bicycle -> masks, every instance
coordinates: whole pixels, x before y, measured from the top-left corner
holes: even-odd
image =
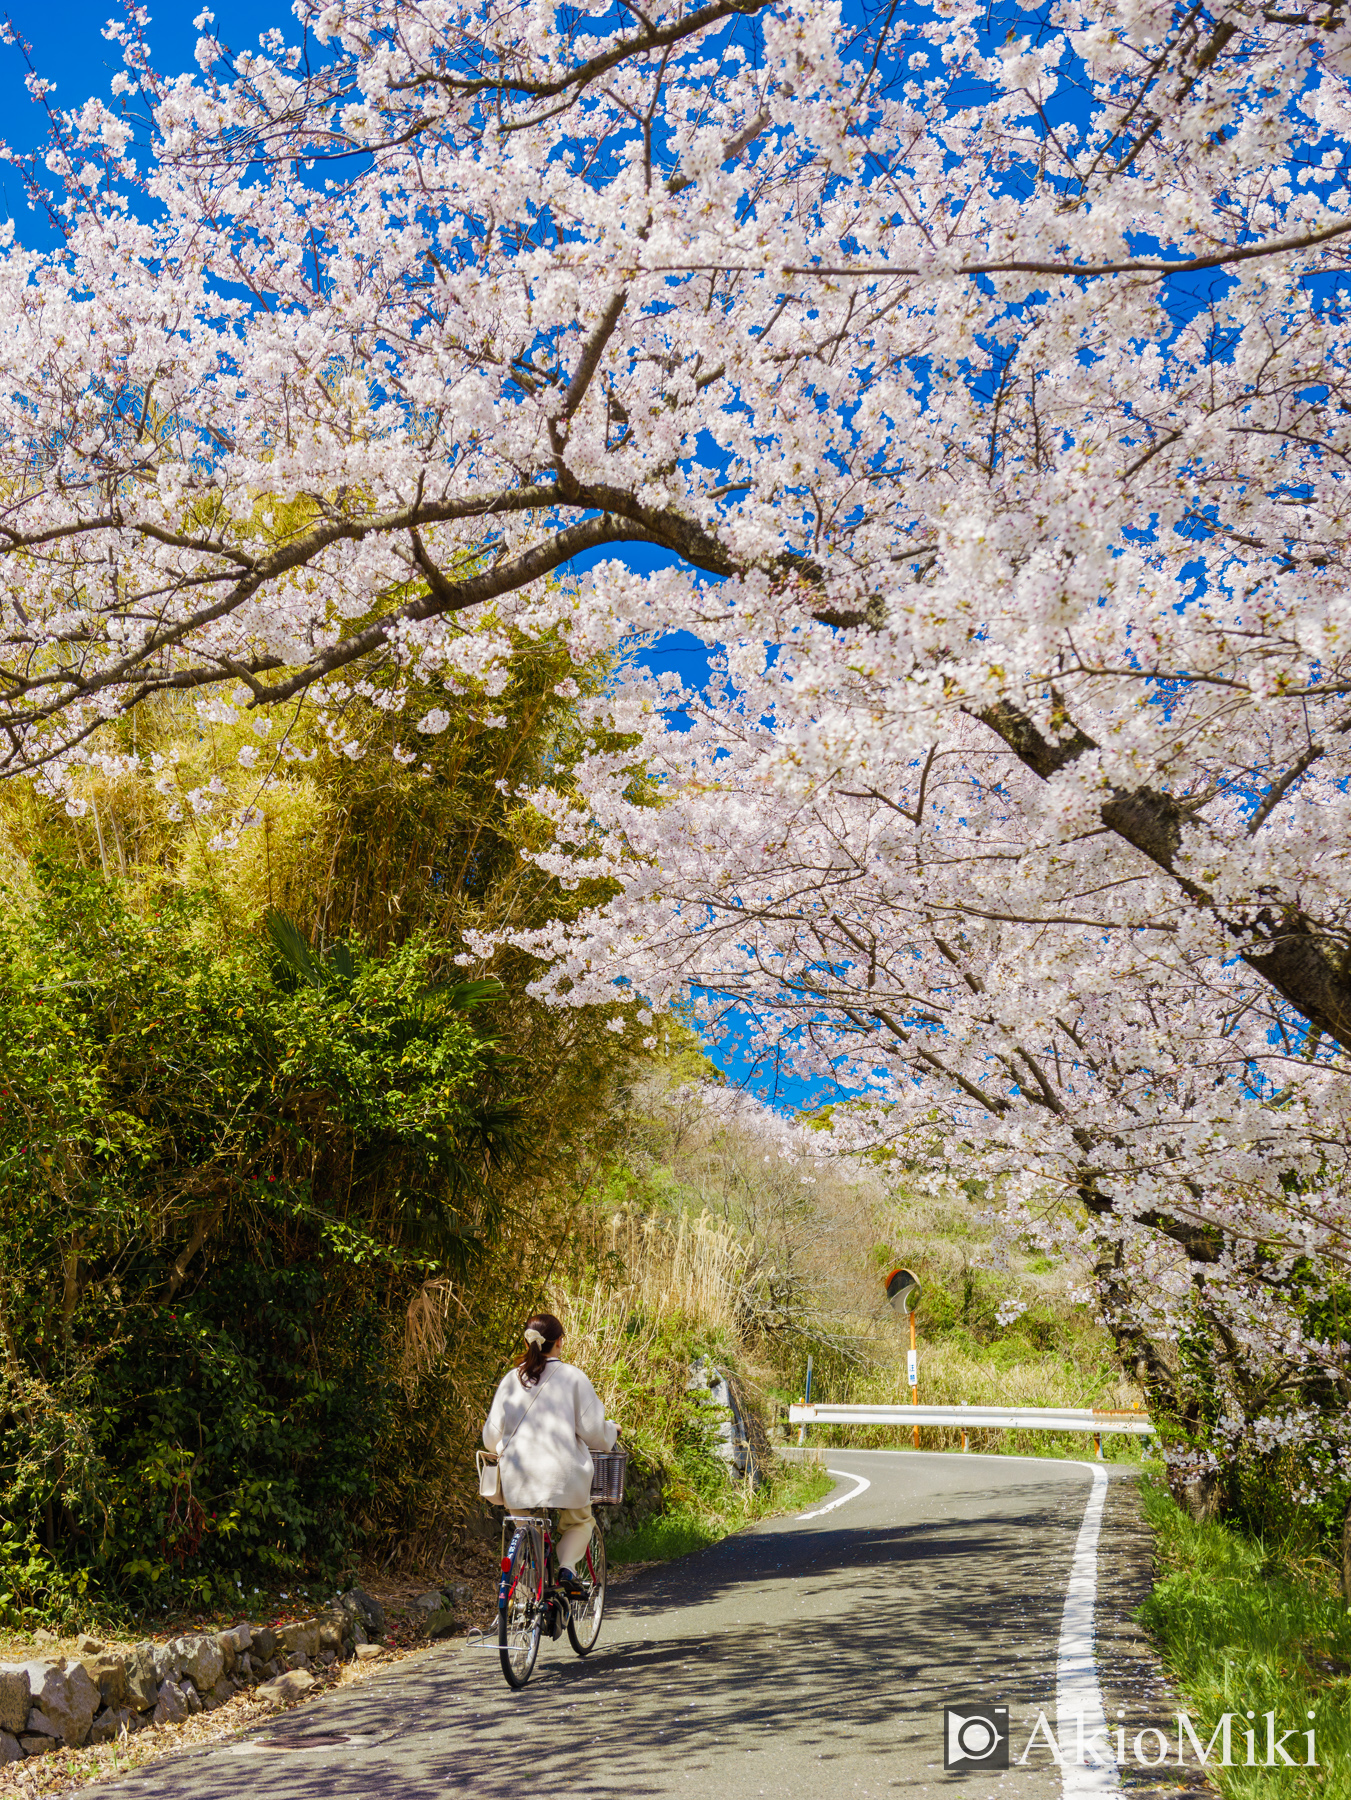
[[[543,1635],[556,1640],[565,1628],[576,1655],[588,1656],[599,1638],[605,1608],[606,1570],[604,1541],[598,1526],[593,1525],[591,1539],[574,1572],[586,1590],[584,1599],[569,1599],[556,1585],[558,1566],[549,1520],[539,1515],[509,1515],[503,1520],[501,1569],[498,1594],[498,1643],[503,1674],[512,1689],[524,1689],[534,1668]]]

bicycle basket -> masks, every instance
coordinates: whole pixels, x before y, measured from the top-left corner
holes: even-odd
[[[627,1452],[620,1447],[608,1452],[593,1453],[593,1475],[590,1496],[592,1504],[617,1504],[623,1501],[627,1456]]]

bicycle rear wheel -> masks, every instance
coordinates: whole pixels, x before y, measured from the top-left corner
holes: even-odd
[[[509,1567],[503,1574],[499,1589],[498,1629],[499,1653],[505,1680],[514,1689],[524,1688],[530,1677],[539,1651],[543,1616],[542,1595],[543,1581],[538,1549],[533,1532],[523,1530],[514,1540],[510,1555]]]
[[[598,1527],[593,1527],[591,1540],[584,1555],[578,1559],[576,1574],[587,1590],[586,1600],[572,1602],[567,1628],[572,1647],[579,1656],[585,1656],[594,1648],[599,1636],[605,1608],[606,1588],[606,1566],[604,1541]]]

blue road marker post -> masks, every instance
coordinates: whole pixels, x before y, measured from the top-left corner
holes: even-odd
[[[813,1369],[813,1359],[809,1353],[807,1364],[805,1391],[803,1405],[809,1405],[811,1400]],[[807,1427],[804,1421],[800,1429],[798,1444],[802,1447],[806,1442]]]

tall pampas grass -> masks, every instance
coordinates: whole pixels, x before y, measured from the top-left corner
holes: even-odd
[[[564,1356],[584,1368],[609,1410],[632,1402],[636,1383],[670,1359],[661,1346],[675,1332],[731,1345],[754,1297],[757,1273],[754,1248],[706,1211],[665,1221],[621,1209],[609,1220],[607,1274],[574,1291],[561,1291],[555,1304],[566,1330]]]

